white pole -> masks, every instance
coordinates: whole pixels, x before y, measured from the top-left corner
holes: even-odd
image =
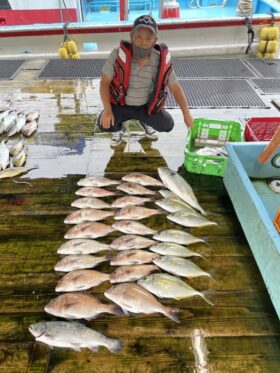
[[[81,2],[80,0],[76,0],[75,2],[76,4],[77,14],[78,22],[83,22],[84,18],[83,20],[83,15],[82,11]]]

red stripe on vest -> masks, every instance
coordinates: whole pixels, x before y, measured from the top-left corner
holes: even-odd
[[[130,42],[121,41],[120,45],[120,49],[117,56],[114,66],[115,75],[111,82],[110,87],[110,99],[112,103],[116,105],[118,104],[122,106],[125,105],[125,97],[127,93],[129,82],[131,69],[132,47]]]
[[[121,41],[117,58],[114,64],[115,75],[111,82],[110,89],[110,99],[112,104],[124,106],[125,104],[125,97],[127,93],[131,71],[132,49],[131,42]],[[168,48],[164,43],[154,45],[155,49],[159,51],[160,55],[156,78],[156,84],[148,100],[146,109],[148,114],[149,115],[157,113],[161,111],[164,105],[167,94],[167,87],[171,72],[172,72],[172,65]]]

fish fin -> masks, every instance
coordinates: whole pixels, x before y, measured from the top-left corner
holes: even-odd
[[[45,331],[43,335],[46,337],[52,338],[51,337],[53,336],[51,334],[46,331]]]
[[[87,225],[81,228],[81,232],[83,232],[89,227],[90,223],[87,224]]]
[[[86,285],[79,285],[81,286],[76,286],[76,289],[80,291],[88,290],[88,288],[83,287]]]
[[[83,274],[78,274],[75,276],[73,276],[72,281],[77,281],[78,279],[83,277]]]
[[[81,246],[80,245],[80,243],[79,242],[75,242],[73,245],[73,247]]]
[[[210,278],[216,283],[220,285],[220,282],[214,277],[215,273],[219,270],[217,269],[213,269],[208,272]]]
[[[166,312],[165,314],[168,318],[177,323],[180,323],[180,321],[177,315],[179,313],[179,309],[176,308],[166,307]]]
[[[99,348],[99,346],[86,346],[93,352],[98,352]]]
[[[213,306],[214,306],[214,304],[210,298],[209,297],[210,292],[211,294],[211,290],[208,290],[200,292],[200,296],[209,304]]]
[[[72,302],[74,303],[69,303],[64,305],[64,308],[67,309],[79,303],[77,302]]]
[[[107,346],[109,350],[113,353],[119,353],[123,346],[124,346],[124,342],[122,340],[114,339],[115,340],[111,340],[109,345]]]
[[[76,263],[77,262],[83,261],[84,259],[82,255],[81,257],[77,258],[74,260],[72,261]]]

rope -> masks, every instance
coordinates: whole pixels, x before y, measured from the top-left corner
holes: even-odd
[[[274,26],[275,22],[275,18],[274,13],[270,12],[272,13],[267,13],[270,14],[272,19],[271,22],[271,26]]]
[[[65,41],[69,41],[70,40],[68,32],[68,26],[69,22],[67,22],[63,24],[64,41],[65,43]]]
[[[252,26],[252,18],[250,17],[245,17],[245,25],[247,26],[248,32],[247,30],[248,36],[248,45],[246,49],[245,54],[248,54],[251,50],[252,52],[251,47],[252,46],[254,39],[255,33]]]

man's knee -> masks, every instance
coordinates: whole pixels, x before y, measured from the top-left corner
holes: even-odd
[[[172,118],[167,124],[165,132],[171,132],[174,126],[174,121]]]
[[[172,131],[172,130],[174,126],[174,121],[172,117],[168,118],[164,118],[164,120],[162,120],[160,125],[158,128],[154,128],[158,131],[161,132],[168,132]]]
[[[158,116],[157,121],[159,125],[158,124],[158,128],[154,128],[158,131],[161,132],[169,132],[173,129],[174,125],[174,121],[172,116],[164,109],[159,113],[157,114]]]

